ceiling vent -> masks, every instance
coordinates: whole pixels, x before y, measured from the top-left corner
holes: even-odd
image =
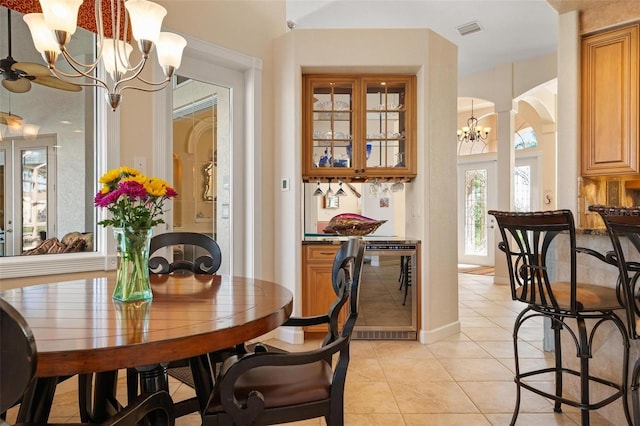
[[[460,35],[464,36],[481,31],[483,31],[483,28],[479,25],[477,21],[473,21],[468,23],[467,23],[457,27],[456,28]]]

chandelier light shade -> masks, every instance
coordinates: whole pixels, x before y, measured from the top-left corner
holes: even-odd
[[[484,142],[487,138],[491,130],[491,127],[483,127],[478,125],[478,119],[474,116],[473,109],[473,101],[472,99],[471,115],[467,122],[467,126],[462,127],[461,129],[457,130],[457,141],[465,143],[470,142],[472,143],[480,141]]]
[[[74,58],[66,48],[77,27],[78,11],[83,0],[39,0],[43,13],[29,13],[23,17],[29,27],[35,48],[40,52],[52,73],[59,78],[83,86],[95,86],[102,87],[107,91],[106,98],[113,111],[120,105],[123,90],[130,89],[152,92],[163,89],[168,83],[181,62],[182,52],[187,43],[184,38],[176,34],[160,32],[163,20],[167,13],[165,8],[148,0],[95,0],[95,15],[98,39],[97,45],[98,49],[97,57],[93,63],[85,64]],[[159,64],[165,75],[165,80],[151,83],[140,76],[155,45]],[[111,14],[111,37],[106,37],[102,12],[102,1],[109,1]],[[131,27],[131,35],[136,42],[142,58],[134,66],[128,61],[134,47],[129,43],[129,23]],[[110,81],[103,81],[95,76],[95,70],[100,61],[109,75]],[[74,72],[64,72],[56,67],[56,62],[61,55],[66,61]]]

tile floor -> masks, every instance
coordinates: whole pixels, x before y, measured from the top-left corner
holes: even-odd
[[[511,300],[507,286],[493,286],[491,276],[459,274],[461,333],[439,342],[428,345],[403,341],[353,341],[351,359],[345,393],[345,426],[362,426],[489,425],[508,425],[515,400],[511,335],[511,324],[522,306]],[[524,392],[517,425],[579,425],[579,412],[568,406],[562,414],[554,414],[550,402],[532,393]],[[50,420],[54,422],[77,422],[75,383],[72,378],[58,387]],[[521,344],[521,355],[527,363],[544,364],[552,361],[541,349],[542,327],[534,324],[525,334],[527,340]],[[181,398],[191,393],[188,387],[172,380],[173,398]],[[176,420],[179,426],[199,425],[199,417],[194,414]],[[323,418],[293,424],[300,426],[325,425]],[[592,416],[592,425],[611,425],[597,413]],[[276,340],[267,343],[289,349],[287,345]],[[125,387],[123,382],[118,391],[124,396]],[[308,342],[304,346],[316,345],[318,342]],[[9,412],[9,420],[16,414]]]

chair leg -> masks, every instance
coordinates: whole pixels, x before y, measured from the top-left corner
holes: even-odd
[[[581,424],[584,426],[588,426],[590,423],[590,413],[588,408],[586,408],[590,403],[589,380],[589,367],[590,351],[585,322],[582,317],[577,317],[577,324],[579,337],[580,377],[580,401],[582,405],[581,412]]]
[[[128,368],[126,372],[127,376],[126,375],[127,387],[127,399],[129,405],[137,398],[138,394],[138,388],[139,376],[137,371],[133,368]]]

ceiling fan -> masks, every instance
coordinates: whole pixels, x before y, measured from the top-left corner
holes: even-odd
[[[32,82],[45,86],[63,90],[77,92],[82,90],[81,86],[61,80],[51,74],[48,68],[44,65],[30,62],[16,62],[12,56],[11,10],[7,8],[8,55],[5,59],[0,59],[0,74],[2,77],[2,86],[9,91],[15,93],[24,93],[30,91]]]

